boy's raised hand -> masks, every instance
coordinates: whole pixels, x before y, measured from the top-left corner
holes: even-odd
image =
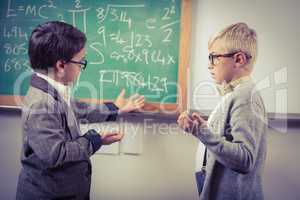
[[[206,128],[207,126],[207,121],[201,117],[198,113],[193,112],[191,116],[192,119],[197,125],[198,126],[202,128]]]
[[[137,94],[130,96],[127,100],[125,97],[125,90],[124,88],[116,99],[114,103],[119,109],[119,113],[125,113],[133,111],[139,109],[143,107],[145,103],[145,97]]]
[[[102,144],[105,145],[109,145],[116,142],[120,141],[124,136],[124,133],[105,133],[101,135]]]
[[[179,115],[177,122],[180,127],[185,131],[193,134],[194,135],[200,134],[199,133],[200,128],[202,128],[206,127],[207,122],[197,113],[192,113],[192,115],[189,115],[187,111],[184,112]]]
[[[185,111],[181,113],[178,118],[177,122],[180,127],[187,132],[189,132],[189,131],[193,125],[193,123],[187,112],[188,111]]]

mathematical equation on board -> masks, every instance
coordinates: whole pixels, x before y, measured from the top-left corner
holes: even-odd
[[[32,3],[29,1],[7,0],[6,7],[4,10],[5,21],[18,22],[1,24],[1,43],[2,47],[1,52],[2,56],[1,63],[5,72],[16,71],[22,71],[30,69],[27,53],[28,42],[31,32],[37,24],[53,20],[63,21],[71,24],[77,27],[87,34],[88,42],[86,47],[89,64],[94,65],[108,66],[99,73],[100,80],[107,83],[114,84],[118,84],[116,77],[135,77],[133,82],[128,79],[125,84],[138,84],[152,91],[168,91],[167,85],[168,81],[166,77],[160,77],[153,75],[148,75],[141,80],[141,73],[134,70],[136,72],[130,72],[130,65],[141,65],[141,71],[148,67],[157,66],[164,68],[174,68],[178,63],[178,42],[174,43],[178,38],[180,20],[179,7],[175,0],[166,1],[157,13],[151,15],[149,11],[148,4],[144,2],[137,4],[120,4],[119,1],[100,1],[96,2],[79,0],[65,1],[46,0]],[[112,61],[118,64],[125,64],[128,71],[109,71],[109,65]],[[24,19],[31,23],[27,26],[19,23],[17,19]],[[109,73],[112,74],[113,79],[109,81],[103,78]],[[142,17],[134,12],[145,13]]]
[[[99,80],[101,84],[106,83],[111,84],[117,86],[125,86],[128,88],[133,88],[135,91],[138,87],[138,90],[145,89],[152,92],[157,93],[163,92],[168,93],[168,86],[170,86],[170,84],[167,77],[162,77],[157,75],[145,74],[141,72],[134,72],[115,70],[100,70],[99,73],[100,77]]]

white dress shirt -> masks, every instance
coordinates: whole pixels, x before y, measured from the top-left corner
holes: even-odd
[[[38,76],[43,79],[47,81],[54,89],[56,89],[59,94],[65,101],[69,106],[70,104],[71,94],[71,90],[70,86],[63,85],[62,83],[58,82],[46,75],[41,73],[36,72],[37,76]]]

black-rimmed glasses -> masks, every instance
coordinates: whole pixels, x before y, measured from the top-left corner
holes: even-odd
[[[80,66],[82,70],[85,70],[86,67],[88,62],[86,61],[88,60],[77,61],[71,60],[67,62],[77,64],[82,65]]]
[[[248,54],[241,51],[237,51],[235,52],[224,54],[216,54],[210,53],[209,56],[209,60],[211,65],[215,65],[214,60],[216,59],[214,58],[225,57],[232,57],[236,54],[242,52],[240,53],[244,53],[247,59],[251,59],[252,57],[253,56],[249,55]]]

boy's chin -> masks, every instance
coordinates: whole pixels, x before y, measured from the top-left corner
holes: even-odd
[[[66,85],[70,88],[76,88],[74,87],[78,86],[77,81],[73,82],[70,82]]]
[[[216,77],[214,76],[210,77],[212,78],[215,84],[221,84],[223,82],[220,80],[216,79]]]
[[[217,84],[222,84],[222,81],[214,79],[213,79],[216,85]]]
[[[68,84],[69,87],[74,88],[78,86],[79,84],[80,74],[77,78],[70,82]]]

